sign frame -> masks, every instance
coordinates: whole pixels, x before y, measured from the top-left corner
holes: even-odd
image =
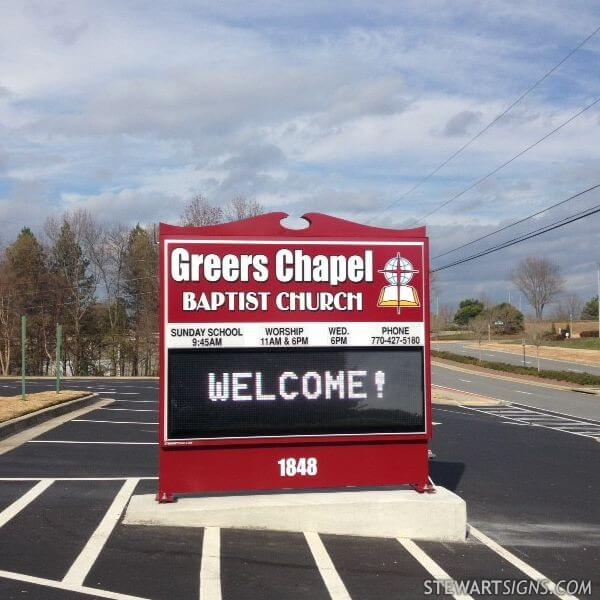
[[[160,364],[159,419],[159,488],[157,498],[160,502],[170,502],[179,494],[237,491],[345,487],[373,487],[410,484],[420,491],[429,491],[428,446],[432,433],[430,350],[429,329],[429,247],[424,227],[407,230],[394,230],[367,226],[317,213],[303,215],[310,225],[307,229],[291,230],[281,225],[286,213],[270,213],[236,222],[206,227],[182,227],[160,224],[160,257],[159,266],[160,288],[160,323],[159,350]],[[168,438],[168,361],[167,332],[169,300],[169,250],[173,245],[185,243],[212,245],[219,244],[251,244],[299,247],[313,245],[328,246],[380,246],[419,245],[422,250],[422,281],[424,421],[424,432],[367,433],[174,439]],[[268,476],[260,472],[278,456],[299,456],[305,453],[318,455],[319,460],[330,460],[338,465],[339,473],[326,472],[322,477],[291,479],[279,482],[270,472]],[[379,463],[377,467],[364,465],[357,473],[356,464],[366,461]],[[298,318],[289,325],[302,324],[302,318]]]

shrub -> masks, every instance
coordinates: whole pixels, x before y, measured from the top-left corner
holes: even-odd
[[[580,332],[580,336],[582,338],[597,338],[599,337],[598,330],[588,330]]]
[[[526,375],[533,375],[537,377],[573,383],[579,385],[600,385],[600,376],[591,374],[586,372],[578,373],[566,371],[546,370],[537,371],[536,367],[525,367],[506,363],[491,361],[479,361],[476,357],[460,355],[445,351],[431,350],[432,357],[442,358],[456,362],[475,365],[495,370],[512,373]]]
[[[548,332],[544,332],[541,337],[542,340],[555,341],[559,341],[563,340],[565,336],[561,334],[553,333],[549,331]]]

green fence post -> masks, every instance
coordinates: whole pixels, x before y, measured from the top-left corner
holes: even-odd
[[[62,335],[62,326],[59,324],[57,324],[56,337],[56,393],[59,394],[60,393],[61,379],[61,357]]]
[[[26,369],[26,315],[21,316],[21,351],[22,349],[21,358],[22,392],[22,400],[26,400],[26,383],[25,379]]]

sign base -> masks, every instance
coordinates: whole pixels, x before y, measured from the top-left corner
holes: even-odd
[[[419,494],[411,489],[331,492],[316,492],[183,498],[170,505],[157,504],[153,495],[133,496],[124,519],[124,524],[196,527],[244,528],[296,532],[314,531],[323,534],[331,534],[393,538],[402,537],[420,540],[462,542],[466,537],[466,504],[464,500],[443,487],[436,487],[436,494]]]

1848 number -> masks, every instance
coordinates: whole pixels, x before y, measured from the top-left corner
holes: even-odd
[[[317,459],[313,457],[307,458],[301,457],[303,458],[282,458],[277,463],[279,466],[281,477],[308,476],[316,476],[318,469]]]

